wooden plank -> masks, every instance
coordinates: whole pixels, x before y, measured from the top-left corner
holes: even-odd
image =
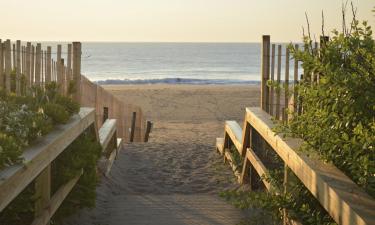
[[[106,121],[99,130],[99,139],[100,143],[103,148],[104,152],[106,150],[117,129],[116,124],[117,124],[117,120],[113,119],[107,119]]]
[[[12,68],[11,63],[11,43],[9,39],[7,39],[5,43],[4,63],[5,65],[5,82],[6,90],[8,93],[11,92],[11,72]]]
[[[26,84],[26,88],[30,88],[30,80],[31,64],[31,42],[27,42],[26,53],[26,65],[25,76]]]
[[[219,153],[222,154],[223,154],[224,150],[224,138],[216,138],[216,147]]]
[[[47,225],[54,214],[74,187],[83,173],[82,169],[79,174],[71,180],[57,190],[53,197],[51,199],[49,204],[40,216],[36,217],[32,224],[31,225]]]
[[[134,137],[136,125],[136,121],[137,113],[135,112],[134,111],[132,115],[131,130],[130,137],[129,141],[132,142],[134,141]]]
[[[282,46],[280,45],[278,45],[278,53],[277,70],[277,82],[278,86],[282,85],[281,84],[281,64],[282,50]],[[276,90],[276,119],[280,119],[280,87],[278,87]]]
[[[262,38],[262,69],[261,90],[261,103],[262,109],[263,109],[268,112],[269,110],[269,88],[267,85],[267,81],[269,80],[269,76],[270,70],[269,72],[270,66],[270,36],[268,35],[263,35]]]
[[[271,59],[271,81],[273,85],[275,78],[274,80],[275,70],[275,44],[272,44]],[[270,91],[270,107],[269,111],[270,115],[274,115],[274,88],[275,87],[271,86]]]
[[[31,52],[31,64],[30,79],[30,85],[33,86],[35,82],[35,46],[32,45]]]
[[[246,159],[250,161],[251,164],[261,178],[265,176],[266,175],[268,171],[264,165],[259,158],[251,148],[248,148],[247,150]],[[273,191],[270,183],[265,179],[261,179],[268,191]]]
[[[68,44],[67,59],[67,79],[68,81],[72,80],[71,70],[72,66],[72,44]],[[70,83],[68,82],[67,82],[68,84]]]
[[[118,154],[117,150],[116,150],[112,151],[112,152],[107,160],[106,165],[105,172],[105,176],[108,176],[110,172],[114,162],[117,156],[117,152]]]
[[[224,156],[231,167],[233,172],[236,177],[238,181],[239,182],[240,182],[241,176],[240,172],[236,169],[238,169],[238,165],[236,165],[231,154],[228,150],[225,150]]]
[[[14,92],[18,95],[20,95],[20,85],[21,69],[21,42],[22,41],[18,40],[16,42],[16,68],[16,75],[15,79],[16,87],[16,92]]]
[[[124,141],[123,140],[125,139],[121,138],[117,138],[117,153],[116,158],[118,154],[122,148]]]
[[[242,155],[242,129],[236,121],[226,121],[225,126],[225,131],[226,133],[232,141],[240,155]]]
[[[337,223],[345,225],[353,224],[375,224],[375,200],[368,195],[349,178],[338,169],[329,163],[325,163],[320,159],[309,156],[302,152],[297,151],[302,143],[300,139],[287,138],[283,139],[281,135],[277,135],[272,130],[275,126],[270,116],[265,112],[259,108],[246,108],[247,120],[270,145],[307,188],[319,201],[322,205]]]
[[[78,101],[76,102],[81,102],[81,59],[81,43],[79,42],[73,42],[73,69],[72,67],[73,73],[73,78],[75,85],[76,89],[74,95],[74,100]]]
[[[35,85],[39,86],[41,81],[41,53],[42,55],[41,45],[42,44],[38,43],[36,48],[35,65]]]
[[[294,91],[294,95],[293,100],[294,98],[293,104],[294,112],[297,112],[297,103],[298,95],[297,90],[298,78],[298,74],[299,64],[298,60],[294,59],[294,85],[293,83]],[[299,47],[300,46],[296,44],[295,46],[295,50],[298,51]]]
[[[51,165],[48,165],[35,180],[35,211],[34,213],[36,217],[41,216],[44,212],[45,209],[48,205],[50,201],[51,195]]]
[[[283,113],[284,117],[284,121],[288,121],[288,113],[287,111],[289,103],[289,75],[290,57],[289,48],[286,48],[285,63],[285,72],[284,95],[284,109],[282,113]]]
[[[4,78],[4,43],[3,45],[1,38],[0,40],[0,88],[1,88],[5,89]]]
[[[0,212],[38,175],[71,143],[85,130],[95,121],[95,111],[91,108],[81,108],[79,114],[73,116],[67,124],[57,126],[54,130],[44,137],[38,140],[35,145],[25,150],[21,157],[25,160],[23,163],[9,167],[1,171],[0,172]]]
[[[52,80],[52,69],[51,65],[52,61],[51,54],[52,54],[52,50],[51,46],[49,46],[47,47],[46,62],[46,71],[45,80],[46,84],[49,84]]]
[[[146,130],[144,140],[144,142],[148,142],[149,138],[149,135],[151,131],[152,126],[152,122],[151,121],[147,121]]]

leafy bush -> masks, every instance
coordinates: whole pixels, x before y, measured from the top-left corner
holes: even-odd
[[[296,59],[302,61],[305,74],[319,74],[320,80],[319,85],[311,85],[311,81],[307,76],[298,86],[298,92],[301,97],[303,110],[302,116],[294,113],[293,118],[288,125],[284,127],[283,131],[304,140],[303,150],[316,152],[327,161],[331,162],[367,191],[371,196],[375,197],[375,64],[375,44],[370,27],[364,21],[361,27],[358,21],[354,20],[351,27],[352,33],[340,33],[335,31],[331,41],[326,42],[318,54],[310,49],[311,39],[305,38],[306,51],[297,51],[293,48],[293,53]]]
[[[319,156],[324,160],[332,163],[372,196],[375,197],[375,63],[375,44],[370,27],[364,22],[360,25],[354,16],[350,29],[344,28],[342,33],[335,31],[329,42],[323,42],[319,52],[312,47],[313,40],[309,37],[304,37],[305,47],[303,51],[289,47],[295,59],[301,61],[304,71],[304,78],[296,87],[299,97],[296,102],[302,109],[302,114],[295,112],[289,112],[291,119],[288,124],[280,123],[275,130],[289,136],[301,138],[304,142],[300,150]],[[221,195],[240,208],[261,208],[260,223],[264,222],[263,218],[272,218],[272,224],[282,224],[282,209],[286,209],[289,217],[300,221],[304,224],[336,224],[320,204],[297,178],[288,193],[283,193],[280,174],[284,168],[276,168],[275,172],[271,172],[262,178],[270,182],[278,190],[278,194],[259,192],[225,192]],[[280,89],[280,84],[271,84]]]
[[[95,191],[98,180],[96,167],[98,159],[100,158],[102,150],[100,143],[97,142],[96,137],[92,131],[91,133],[89,129],[74,141],[52,164],[52,192],[56,191],[61,186],[73,178],[83,169],[84,173],[80,178],[77,184],[65,200],[56,213],[53,220],[56,222],[60,222],[69,215],[84,207],[91,207],[95,206],[96,193]]]

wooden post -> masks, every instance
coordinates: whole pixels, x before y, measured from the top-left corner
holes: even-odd
[[[72,80],[71,74],[72,62],[72,44],[68,44],[67,59],[67,80],[69,81],[68,84],[69,85],[70,80]]]
[[[61,66],[62,68],[61,61],[62,47],[61,45],[57,45],[57,50],[56,65],[57,79],[57,83],[60,90],[61,90],[63,85],[62,84],[62,73]]]
[[[35,194],[36,198],[35,205],[35,217],[41,216],[50,202],[51,194],[51,165],[48,165],[40,174],[35,180]]]
[[[267,85],[267,81],[269,80],[270,70],[270,36],[268,35],[263,35],[262,40],[262,69],[261,90],[261,106],[264,111],[269,112],[269,88]]]
[[[146,130],[144,140],[144,142],[148,142],[149,138],[149,135],[151,131],[152,125],[151,121],[147,121],[146,126]]]
[[[13,44],[13,51],[12,49],[13,55],[13,65],[12,63],[13,67],[12,65],[13,70],[16,70],[16,44]]]
[[[29,88],[30,86],[30,79],[31,63],[31,42],[27,42],[26,51],[26,67],[25,74],[26,88]]]
[[[51,72],[52,72],[51,69],[52,69],[51,66],[51,54],[52,50],[51,46],[49,46],[47,47],[46,64],[46,73],[45,80],[46,84],[50,83],[52,81]]]
[[[30,80],[30,84],[32,87],[35,83],[35,46],[32,45],[31,50],[31,65]]]
[[[285,81],[284,85],[285,89],[284,96],[284,110],[285,116],[284,116],[285,121],[288,121],[288,111],[287,113],[289,106],[289,73],[290,57],[290,53],[288,48],[286,48],[285,63]]]
[[[0,41],[0,89],[5,89],[4,82],[4,49],[3,44],[1,38]]]
[[[298,100],[297,102],[298,95],[297,91],[298,79],[298,68],[299,70],[298,65],[299,67],[298,60],[296,59],[294,59],[294,90],[293,104],[294,112],[297,112],[297,104]],[[298,51],[299,47],[300,46],[296,44],[295,47],[295,51]]]
[[[279,121],[280,117],[280,96],[281,74],[281,62],[282,50],[282,46],[280,45],[278,45],[278,57],[277,74],[277,84],[278,86],[276,90],[276,117]]]
[[[290,170],[287,165],[287,164],[284,163],[284,180],[283,182],[284,194],[287,194],[289,192],[288,179],[290,171]],[[287,213],[286,209],[283,209],[283,225],[288,225],[288,222]]]
[[[38,43],[36,48],[35,71],[35,85],[39,86],[40,85],[41,77],[41,53],[42,55],[41,49],[41,45],[42,44]]]
[[[5,63],[5,82],[6,90],[8,93],[11,92],[11,72],[12,68],[11,59],[11,50],[12,52],[11,46],[11,42],[9,39],[5,42],[4,65]]]
[[[275,44],[272,44],[271,67],[271,80],[272,84],[274,84],[274,80],[275,66]],[[274,116],[274,88],[275,87],[271,86],[270,91],[270,106],[269,111],[270,115]]]
[[[81,94],[81,43],[79,42],[73,42],[73,78],[75,86],[74,100],[78,102],[81,102],[81,98],[80,100]]]
[[[106,123],[105,122],[109,117],[109,112],[108,107],[103,107],[103,117],[102,124]]]
[[[15,92],[19,97],[20,93],[20,87],[21,69],[21,42],[22,41],[18,40],[16,42],[16,68],[15,66],[16,72],[15,83],[16,88]]]
[[[136,112],[133,112],[132,118],[131,129],[130,138],[130,142],[133,142],[134,140],[135,127],[136,123]]]

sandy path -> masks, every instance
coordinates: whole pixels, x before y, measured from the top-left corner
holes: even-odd
[[[154,122],[154,126],[149,143],[129,144],[125,145],[114,165],[109,178],[103,179],[97,190],[98,196],[96,209],[84,210],[77,216],[69,220],[66,224],[91,224],[104,225],[127,224],[174,224],[235,224],[246,215],[217,197],[218,192],[238,187],[228,166],[223,164],[222,158],[214,151],[215,138],[223,134],[223,122],[229,119],[242,120],[245,106],[257,106],[259,101],[258,87],[246,86],[203,86],[185,85],[181,86],[171,85],[136,85],[134,86],[114,86],[106,87],[126,102],[135,103],[142,106],[146,115]]]

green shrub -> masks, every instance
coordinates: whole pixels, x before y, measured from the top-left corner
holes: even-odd
[[[52,164],[52,174],[53,182],[52,191],[56,191],[59,186],[64,184],[73,178],[83,169],[83,174],[76,185],[56,213],[53,220],[56,222],[60,222],[69,215],[75,213],[78,209],[86,207],[95,207],[96,191],[96,186],[98,181],[97,170],[97,162],[101,155],[102,149],[100,144],[96,139],[96,137],[93,132],[89,129],[73,142]]]
[[[67,122],[69,120],[70,116],[63,106],[55,103],[48,103],[43,106],[44,112],[48,117],[50,117],[55,124],[63,124]]]
[[[303,139],[304,143],[301,149],[318,153],[323,159],[332,163],[349,176],[355,182],[366,190],[371,196],[375,197],[375,65],[375,44],[370,27],[364,21],[361,27],[355,19],[352,24],[351,33],[339,33],[335,31],[331,40],[323,46],[318,54],[310,50],[304,51],[292,50],[295,58],[302,61],[305,74],[315,73],[320,75],[320,83],[316,85],[311,85],[310,79],[306,79],[297,86],[302,99],[303,115],[293,114],[293,120],[283,130],[292,135]],[[312,41],[306,38],[305,45],[309,45]]]

